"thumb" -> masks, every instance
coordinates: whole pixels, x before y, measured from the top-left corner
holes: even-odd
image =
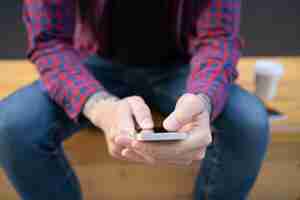
[[[196,95],[192,94],[186,94],[179,98],[179,99],[176,104],[175,109],[165,120],[163,123],[164,128],[169,131],[176,131],[178,130],[188,123],[192,122],[194,117],[199,114],[201,113],[203,107],[203,103],[201,99]]]

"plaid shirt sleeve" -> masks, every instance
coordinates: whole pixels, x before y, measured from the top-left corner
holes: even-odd
[[[227,99],[229,86],[234,82],[238,75],[236,68],[236,66],[240,56],[240,51],[241,45],[239,36],[240,22],[240,8],[241,4],[240,0],[209,0],[207,5],[203,9],[197,18],[195,36],[193,36],[189,42],[189,49],[191,54],[193,55],[191,61],[191,72],[188,79],[187,87],[187,91],[193,93],[203,93],[209,97],[212,107],[212,112],[211,117],[213,121],[222,111]]]
[[[76,121],[87,98],[96,92],[103,89],[101,85],[87,70],[84,65],[79,53],[73,47],[73,37],[75,29],[75,1],[71,0],[24,0],[23,15],[23,19],[27,29],[29,42],[28,57],[37,67],[42,81],[50,96],[57,104],[61,106],[70,118]]]

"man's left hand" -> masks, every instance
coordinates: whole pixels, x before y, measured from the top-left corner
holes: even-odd
[[[163,126],[167,131],[184,132],[188,133],[188,138],[182,141],[172,142],[144,142],[136,141],[126,144],[127,148],[140,154],[153,159],[147,164],[155,164],[188,165],[192,164],[193,161],[202,160],[205,156],[207,146],[212,142],[212,137],[210,127],[210,122],[208,110],[205,106],[206,105],[202,97],[192,94],[187,93],[180,97],[176,104],[175,109],[164,121]]]

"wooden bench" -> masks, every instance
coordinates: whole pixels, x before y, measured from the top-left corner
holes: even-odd
[[[198,167],[194,166],[187,168],[165,167],[153,168],[114,160],[108,156],[103,138],[100,135],[92,134],[93,130],[83,130],[82,132],[66,142],[65,147],[73,165],[80,178],[86,200],[103,199],[143,199],[186,200],[191,199],[194,180],[198,171]],[[300,58],[291,57],[277,58],[285,65],[286,73],[280,84],[279,95],[274,100],[271,105],[276,107],[288,115],[288,120],[272,123],[272,135],[273,140],[268,157],[253,193],[251,194],[254,199],[296,199],[300,197],[300,122],[300,95],[297,90],[300,78],[300,73],[296,71],[299,63],[300,66]],[[5,96],[14,91],[18,88],[25,85],[38,78],[37,74],[33,66],[26,61],[20,60],[12,61],[8,60],[0,61],[0,66],[2,70],[0,77],[0,98]],[[253,66],[255,62],[255,58],[245,58],[240,61],[239,67],[241,75],[239,80],[240,84],[249,90],[253,92]],[[3,173],[0,173],[0,199],[15,200],[17,197],[13,189],[9,185]],[[157,118],[161,118],[158,114]]]

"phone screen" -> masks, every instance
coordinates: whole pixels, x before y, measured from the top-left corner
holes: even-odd
[[[154,127],[154,131],[155,133],[159,133],[168,132],[167,130],[162,127]]]

